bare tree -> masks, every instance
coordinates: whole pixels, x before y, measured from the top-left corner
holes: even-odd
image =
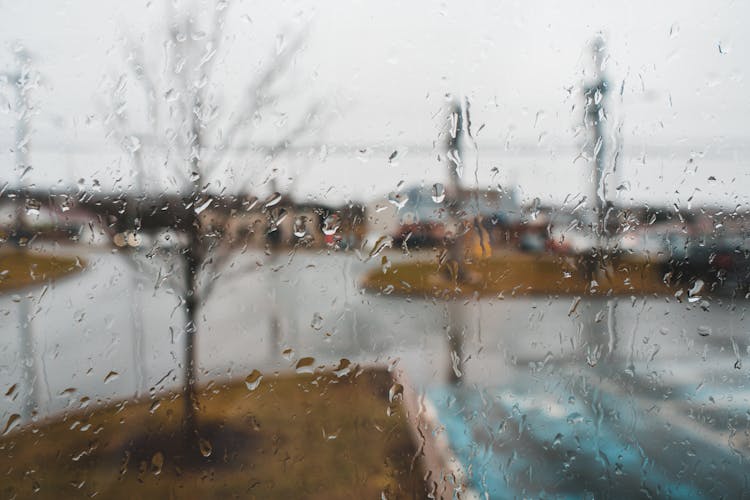
[[[159,215],[137,203],[138,196],[144,196],[145,182],[155,179],[163,184],[165,180],[177,187],[182,207],[168,207],[177,214],[167,228],[181,235],[178,247],[174,253],[181,262],[181,279],[173,280],[185,315],[183,374],[184,431],[188,440],[194,438],[198,432],[196,387],[198,378],[196,344],[198,313],[234,254],[228,230],[229,218],[210,226],[200,214],[209,206],[223,206],[243,195],[243,187],[239,186],[229,196],[224,189],[216,192],[216,180],[229,160],[230,152],[249,150],[271,156],[281,154],[296,140],[310,129],[317,118],[317,103],[311,106],[271,144],[254,140],[261,111],[269,108],[279,98],[275,94],[279,80],[302,45],[305,35],[299,34],[281,49],[277,47],[267,63],[246,87],[241,104],[229,106],[222,103],[222,84],[217,79],[216,69],[228,12],[227,1],[217,1],[207,31],[200,30],[197,16],[172,14],[162,46],[149,47],[127,40],[127,61],[130,73],[144,93],[147,130],[142,130],[133,125],[127,110],[132,100],[127,93],[129,79],[126,75],[114,80],[111,90],[111,111],[105,119],[113,138],[130,154],[136,177],[136,195],[129,198],[126,218],[131,225],[130,237],[136,234],[149,218]],[[145,54],[160,54],[162,61],[161,70],[153,70]],[[169,250],[156,248],[149,252]]]

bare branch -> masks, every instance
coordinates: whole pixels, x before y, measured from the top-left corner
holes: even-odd
[[[143,51],[143,47],[135,43],[129,38],[127,44],[129,52],[127,59],[131,71],[136,80],[141,84],[144,92],[147,108],[147,114],[152,124],[153,134],[157,136],[159,117],[159,108],[156,103],[157,88],[154,83],[154,79],[150,77]]]
[[[219,261],[217,261],[215,272],[209,277],[209,281],[205,284],[200,292],[202,300],[205,300],[209,297],[220,278],[224,277],[228,266],[226,265],[230,262],[230,257],[236,256],[235,252],[228,252],[222,255],[223,258]],[[254,263],[243,266],[232,273],[230,277],[225,279],[225,285],[229,278],[235,279],[253,270],[257,269],[259,263],[255,262]]]
[[[223,8],[215,8],[212,24],[211,39],[207,48],[209,52],[204,57],[205,61],[202,61],[203,73],[210,76],[217,57],[216,56],[221,45],[222,40],[221,35],[224,30],[224,24],[229,7],[228,5]],[[213,55],[209,54],[213,51]]]
[[[310,106],[307,111],[294,127],[290,130],[279,140],[270,147],[258,146],[254,149],[273,157],[287,150],[294,144],[296,140],[307,132],[310,128],[310,123],[318,114],[318,110],[324,105],[322,100]]]
[[[224,133],[224,138],[222,143],[215,151],[209,162],[210,168],[206,175],[210,176],[221,161],[234,142],[238,133],[248,126],[248,121],[256,111],[262,108],[263,102],[263,94],[275,83],[276,79],[287,67],[291,60],[297,53],[307,36],[306,30],[299,33],[285,49],[279,54],[273,53],[269,59],[270,61],[261,74],[248,89],[246,95],[247,101],[235,115],[234,119],[229,125]]]

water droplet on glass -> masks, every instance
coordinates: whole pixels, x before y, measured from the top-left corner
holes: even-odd
[[[697,327],[697,331],[700,336],[706,337],[712,334],[712,328],[708,326],[702,325]]]
[[[559,447],[560,446],[562,442],[563,434],[559,433],[557,433],[554,438],[552,444],[553,448]]]
[[[153,456],[151,460],[151,472],[157,477],[162,471],[164,463],[164,456],[162,452],[156,452]]]
[[[273,192],[264,202],[264,207],[268,208],[276,205],[281,201],[282,197],[283,196],[279,193],[277,192]]]
[[[314,371],[314,367],[315,359],[312,357],[303,357],[296,364],[295,368],[298,373],[311,373]]]
[[[212,444],[208,440],[203,438],[199,438],[199,446],[200,452],[202,456],[207,458],[211,455],[213,450],[212,448]]]
[[[454,351],[450,351],[451,362],[451,366],[456,378],[461,378],[462,376],[461,366],[461,362],[459,354]]]
[[[581,301],[581,297],[580,296],[576,296],[572,301],[568,311],[568,316],[570,316],[575,313],[575,312]]]
[[[378,238],[375,243],[372,249],[369,253],[369,258],[372,258],[376,256],[386,248],[391,248],[393,245],[393,240],[391,236],[387,235],[383,235]]]
[[[392,264],[389,260],[386,255],[383,255],[381,259],[381,268],[383,273],[386,274],[391,267]]]
[[[341,358],[338,366],[334,369],[334,373],[337,377],[341,377],[347,375],[351,372],[352,368],[352,364],[350,360],[346,358]]]
[[[39,215],[41,207],[41,202],[37,200],[33,199],[27,199],[25,203],[25,210],[27,215],[34,216]]]
[[[571,412],[567,417],[567,422],[570,424],[575,424],[583,422],[584,418],[583,417],[580,413],[576,412]]]
[[[323,227],[323,232],[326,236],[330,236],[336,233],[340,227],[340,223],[339,218],[334,216],[330,216],[325,219]]]
[[[408,195],[402,193],[390,192],[388,196],[388,201],[395,206],[399,210],[405,206],[409,199]]]
[[[156,411],[161,405],[161,401],[157,400],[151,404],[151,405],[149,409],[149,413],[154,414]]]
[[[253,391],[258,388],[260,384],[263,377],[261,373],[255,368],[245,379],[245,385],[249,391]]]
[[[315,330],[320,330],[322,326],[323,320],[323,316],[316,312],[313,316],[310,326]]]
[[[395,398],[401,397],[402,399],[404,389],[403,385],[399,383],[395,383],[390,387],[388,396],[389,398],[389,402],[393,402]]]
[[[141,149],[141,142],[139,138],[135,136],[128,136],[123,139],[123,145],[124,149],[133,154]]]
[[[304,237],[307,233],[306,226],[306,221],[304,217],[297,217],[294,222],[293,232],[296,237],[300,238]]]
[[[196,205],[195,210],[195,214],[199,214],[209,207],[213,201],[213,199],[212,198],[208,198],[208,199],[199,205]]]
[[[701,293],[703,289],[705,284],[703,280],[699,279],[698,278],[690,289],[689,288],[688,295],[691,297],[697,297]]]
[[[5,435],[9,432],[20,423],[21,419],[21,414],[11,414],[2,432],[0,435]]]
[[[106,384],[111,382],[115,380],[119,377],[119,373],[115,371],[111,371],[105,376],[104,381],[105,385]]]
[[[286,46],[286,40],[283,34],[280,34],[276,36],[276,55],[280,55],[284,50]]]
[[[439,183],[435,183],[432,188],[432,200],[436,203],[442,203],[445,198],[445,190],[443,184]]]
[[[6,397],[9,398],[13,399],[15,397],[15,393],[18,386],[18,384],[12,384],[5,394]]]

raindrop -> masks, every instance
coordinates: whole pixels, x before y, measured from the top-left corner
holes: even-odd
[[[402,193],[390,192],[388,196],[388,201],[395,206],[399,210],[405,206],[409,199],[408,195]]]
[[[434,183],[432,190],[432,200],[436,203],[442,203],[445,198],[445,190],[443,184],[439,183]]]
[[[280,34],[276,36],[276,55],[280,55],[284,50],[286,46],[286,40],[283,34]]]
[[[694,297],[699,295],[702,291],[704,287],[704,281],[700,279],[697,279],[694,284],[693,287],[690,288],[688,293],[690,297]]]
[[[570,316],[575,312],[581,301],[581,297],[580,296],[576,296],[573,300],[570,307],[569,306],[568,316]]]
[[[708,326],[702,325],[697,327],[697,331],[700,336],[706,337],[712,334],[712,328]]]
[[[383,255],[381,259],[381,267],[383,274],[386,274],[391,267],[391,263],[387,257],[386,255]]]
[[[402,384],[398,383],[394,383],[390,388],[388,398],[389,396],[389,402],[393,402],[397,398],[403,398],[403,394],[404,388]]]
[[[21,414],[11,414],[7,422],[5,427],[0,435],[5,435],[18,425],[20,424],[21,418]]]
[[[164,463],[164,456],[162,452],[156,452],[153,456],[151,460],[151,472],[157,477],[162,471]]]
[[[330,216],[325,219],[323,227],[323,232],[326,236],[330,236],[336,233],[340,227],[340,223],[338,218],[334,216]]]
[[[150,414],[154,414],[156,411],[161,405],[161,401],[157,400],[150,405],[149,412]]]
[[[304,215],[296,218],[294,222],[293,233],[296,237],[300,238],[304,237],[307,233],[306,228],[306,221]]]
[[[39,215],[41,207],[41,202],[37,200],[33,199],[27,199],[25,203],[25,209],[27,215],[34,216]]]
[[[291,348],[286,348],[282,351],[282,355],[287,361],[291,361],[294,355],[294,350]]]
[[[571,412],[567,417],[567,422],[570,424],[575,424],[583,422],[583,417],[580,413],[576,412]]]
[[[203,438],[199,438],[199,446],[200,452],[202,456],[207,458],[211,455],[213,450],[212,448],[212,444],[208,440]]]
[[[296,364],[295,368],[298,373],[311,373],[314,371],[314,367],[315,359],[312,357],[303,357]]]
[[[455,148],[446,153],[447,158],[454,164],[456,174],[459,178],[462,177],[463,170],[462,163],[459,152]]]
[[[213,200],[212,198],[208,198],[207,200],[202,203],[202,204],[195,207],[195,214],[199,214],[209,207]]]
[[[323,316],[316,312],[313,316],[310,326],[315,330],[320,330],[322,326],[323,320]]]
[[[450,355],[451,357],[451,366],[454,373],[457,378],[462,378],[462,372],[460,368],[461,364],[461,360],[457,352],[451,351]]]
[[[9,398],[13,398],[17,389],[18,385],[19,384],[12,384],[5,394],[6,397]]]
[[[111,371],[105,376],[104,381],[105,385],[106,384],[111,382],[115,380],[119,377],[119,373],[115,371]]]
[[[281,201],[282,197],[283,196],[279,193],[277,192],[273,192],[264,202],[264,207],[268,208],[276,205]]]
[[[563,434],[559,433],[557,433],[552,443],[553,448],[559,447],[560,446],[562,442]]]
[[[136,153],[137,151],[141,149],[141,142],[139,138],[135,136],[128,136],[123,139],[123,146],[126,150],[132,154]]]
[[[341,377],[347,375],[351,372],[352,368],[352,364],[350,360],[346,358],[341,358],[338,366],[334,369],[334,373],[337,377]]]
[[[63,212],[67,212],[71,209],[72,203],[72,201],[67,197],[65,197],[59,206],[62,213]]]
[[[263,377],[261,373],[255,368],[245,379],[245,385],[249,391],[253,391],[258,388],[260,384]]]
[[[375,257],[386,248],[391,248],[393,245],[393,238],[387,235],[383,235],[378,238],[374,245],[372,250],[369,253],[369,258]]]

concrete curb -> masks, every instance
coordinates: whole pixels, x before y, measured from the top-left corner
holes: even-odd
[[[464,467],[452,449],[442,426],[439,421],[437,411],[432,403],[423,393],[419,393],[402,370],[398,370],[392,373],[393,381],[403,387],[403,403],[410,432],[417,447],[417,456],[425,472],[425,480],[430,498],[449,499],[457,498],[466,499],[479,499],[480,497],[468,484]]]

